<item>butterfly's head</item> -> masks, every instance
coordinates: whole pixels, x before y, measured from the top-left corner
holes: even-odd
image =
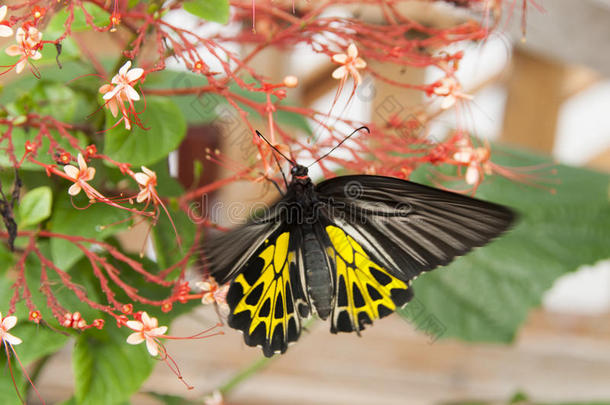
[[[304,166],[298,164],[293,166],[291,170],[291,174],[293,179],[304,179],[308,178],[308,168]]]

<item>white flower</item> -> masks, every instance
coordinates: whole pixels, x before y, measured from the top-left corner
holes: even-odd
[[[440,85],[434,88],[434,94],[441,96],[445,96],[441,104],[441,109],[445,110],[450,108],[456,103],[458,98],[470,100],[473,98],[471,95],[461,92],[461,86],[457,80],[451,76],[447,76],[440,81]]]
[[[336,79],[343,79],[349,75],[353,76],[354,80],[358,86],[361,82],[361,76],[357,69],[362,69],[366,68],[367,64],[362,58],[358,57],[358,50],[355,44],[348,45],[347,54],[336,54],[331,57],[334,62],[343,65],[333,70],[332,77]]]
[[[130,69],[131,65],[131,61],[127,61],[119,70],[118,74],[114,76],[111,82],[115,84],[114,88],[106,93],[103,97],[106,100],[110,100],[119,94],[119,102],[122,98],[129,100],[137,101],[141,98],[136,90],[132,87],[135,83],[142,75],[145,71],[141,68],[136,68]]]
[[[74,181],[74,184],[69,188],[68,193],[73,196],[79,194],[82,188],[83,184],[93,179],[95,174],[95,168],[88,168],[85,160],[83,156],[79,153],[77,157],[79,168],[74,167],[76,166],[68,165],[64,166],[64,170],[69,177]]]
[[[39,60],[42,56],[39,50],[42,39],[42,34],[34,27],[29,27],[26,32],[21,26],[17,31],[16,36],[16,40],[17,44],[9,46],[5,51],[9,56],[21,56],[20,60],[16,63],[16,73],[18,74],[22,72],[27,62],[28,58],[34,60]]]
[[[22,340],[15,336],[7,332],[11,329],[16,325],[17,321],[17,317],[13,316],[7,316],[5,319],[0,312],[0,342],[4,341],[12,345],[17,345],[23,342]]]
[[[7,13],[7,7],[8,6],[4,5],[0,7],[0,37],[9,37],[13,34],[13,30],[7,25],[3,23]]]
[[[146,342],[146,346],[148,351],[152,356],[156,356],[158,353],[158,344],[155,340],[156,338],[165,334],[168,328],[164,326],[159,327],[157,318],[153,317],[151,318],[146,312],[142,312],[141,321],[127,321],[125,325],[136,332],[128,336],[127,343],[134,345]]]
[[[142,172],[135,173],[135,179],[138,183],[140,187],[140,191],[138,194],[136,199],[138,203],[149,200],[152,196],[157,195],[154,188],[157,184],[157,177],[155,172],[141,165]]]
[[[466,171],[465,178],[466,183],[472,185],[474,185],[478,183],[480,176],[479,164],[475,161],[472,161],[469,165]]]

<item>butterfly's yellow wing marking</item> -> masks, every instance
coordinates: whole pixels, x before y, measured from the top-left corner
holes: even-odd
[[[411,297],[411,292],[407,283],[393,276],[386,270],[372,260],[357,242],[340,228],[330,225],[325,228],[331,244],[327,251],[328,255],[333,259],[336,267],[336,292],[331,331],[358,331],[364,329],[364,325],[389,314],[407,302]]]
[[[270,355],[276,351],[284,352],[289,341],[297,340],[300,327],[299,319],[295,311],[294,299],[296,294],[291,284],[290,265],[294,260],[294,251],[289,251],[289,244],[290,236],[289,232],[283,232],[277,238],[269,240],[264,246],[253,262],[244,269],[234,280],[227,297],[228,302],[231,308],[230,325],[244,332],[247,345],[261,345],[266,354]]]

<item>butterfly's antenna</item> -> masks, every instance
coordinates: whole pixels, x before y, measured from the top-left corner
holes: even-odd
[[[368,127],[364,126],[363,126],[356,129],[350,134],[348,135],[336,145],[329,151],[327,153],[320,157],[308,166],[309,167],[310,167],[316,163],[329,155],[336,149],[340,146],[352,136],[361,130],[366,130],[370,135],[370,131]]]
[[[274,150],[288,161],[293,166],[297,166],[297,165],[293,160],[289,158],[285,155],[273,145],[257,130],[256,129],[256,134],[261,138]]]

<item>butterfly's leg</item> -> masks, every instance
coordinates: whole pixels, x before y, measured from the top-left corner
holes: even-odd
[[[285,193],[283,192],[281,188],[277,183],[276,181],[268,177],[265,177],[265,179],[269,181],[273,184],[280,194],[283,197]],[[286,182],[285,176],[284,179]],[[283,172],[282,173],[283,175]]]

